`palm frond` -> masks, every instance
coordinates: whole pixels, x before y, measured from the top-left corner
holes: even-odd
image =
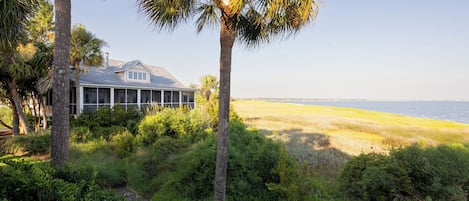
[[[163,29],[174,30],[179,23],[184,22],[190,17],[194,10],[195,0],[136,0],[138,9],[151,23],[161,30]]]
[[[245,9],[241,14],[237,28],[238,40],[247,46],[247,47],[256,46],[262,43],[267,43],[275,39],[284,39],[296,34],[302,27],[315,20],[319,10],[319,0],[257,0],[252,2],[252,5],[249,5],[249,9]]]
[[[46,93],[50,90],[52,89],[53,83],[54,81],[52,76],[46,76],[39,78],[39,79],[37,83],[36,82],[36,87],[37,91],[41,94],[45,94]]]
[[[199,16],[196,21],[197,27],[197,31],[200,32],[205,28],[206,25],[211,26],[215,25],[219,23],[219,16],[220,18],[219,10],[217,6],[213,4],[202,4],[201,6],[197,8],[197,12],[200,12]]]
[[[36,0],[0,0],[0,51],[13,51],[25,38],[26,33],[27,29],[27,24],[30,17],[35,14],[35,9],[38,3]]]
[[[101,49],[103,47],[108,45],[105,41],[95,37],[95,35],[87,30],[84,25],[77,24],[72,28],[71,37],[70,59],[73,66],[75,66],[83,62],[83,64],[93,66],[97,66],[102,65],[104,60]]]

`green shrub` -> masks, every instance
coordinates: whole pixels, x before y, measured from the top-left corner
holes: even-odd
[[[392,150],[389,156],[378,154],[363,154],[351,160],[345,167],[341,175],[341,179],[345,191],[351,196],[361,200],[422,200],[426,199],[435,200],[465,200],[468,198],[469,180],[469,148],[466,146],[457,146],[441,145],[437,147],[422,148],[417,145],[413,145],[408,147]]]
[[[138,123],[143,117],[143,113],[142,112],[132,108],[125,110],[121,107],[119,105],[115,105],[112,109],[104,107],[98,108],[98,110],[85,113],[83,113],[76,119],[71,119],[70,125],[71,123],[72,128],[77,127],[87,127],[93,132],[98,132],[95,137],[108,137],[109,132],[110,131],[102,128],[119,127],[123,127],[130,131],[131,133],[135,134]]]
[[[115,150],[119,158],[124,158],[129,156],[134,152],[135,148],[135,140],[134,136],[128,131],[126,130],[116,135],[112,136],[112,141],[115,145]]]
[[[37,163],[33,164],[22,161],[2,161],[5,163],[0,166],[0,177],[2,178],[2,182],[0,182],[0,200],[4,200],[45,201],[56,201],[68,200],[72,201],[77,200],[123,200],[123,198],[118,196],[111,192],[102,190],[96,183],[96,177],[92,176],[85,179],[77,180],[72,182],[58,177],[61,174],[57,172],[47,163]],[[70,175],[68,171],[66,175]]]
[[[208,127],[199,111],[193,110],[188,112],[182,108],[175,109],[169,108],[165,108],[157,114],[145,117],[140,123],[138,127],[138,134],[137,138],[139,142],[146,146],[153,144],[159,137],[165,136],[177,139],[181,139],[192,142],[205,138],[208,135],[205,131]]]
[[[114,126],[106,127],[99,127],[92,131],[94,135],[93,134],[93,139],[102,139],[108,141],[109,141],[114,137],[112,136],[118,135],[125,132],[128,132],[127,128],[119,125],[112,125]]]
[[[43,134],[36,134],[34,133],[29,135],[17,136],[6,139],[3,143],[3,152],[7,153],[20,154],[33,154],[31,155],[40,154],[46,154],[50,152],[51,135],[49,133]]]
[[[238,122],[232,122],[230,126],[230,140],[227,182],[227,200],[282,200],[281,194],[275,191],[269,190],[267,184],[275,184],[279,183],[280,179],[278,168],[281,150],[281,145],[266,138],[257,132],[250,131],[246,130],[244,125]],[[212,136],[201,142],[191,147],[189,151],[175,159],[176,162],[175,171],[168,173],[160,172],[163,178],[158,185],[162,187],[153,196],[154,200],[168,196],[176,199],[197,200],[205,200],[211,197],[213,193],[214,172],[216,157],[216,137]],[[292,164],[291,158],[289,161],[288,165]],[[174,196],[177,191],[176,198]]]
[[[71,147],[70,156],[72,166],[88,168],[93,170],[97,172],[97,179],[100,183],[100,185],[114,187],[121,186],[125,186],[126,182],[126,173],[127,161],[120,158],[117,152],[117,148],[116,143],[112,142],[108,142],[103,140],[98,142],[98,140],[80,144],[76,144]]]
[[[89,128],[85,126],[76,126],[78,127],[73,127],[70,132],[70,140],[71,142],[82,143],[86,142],[89,140],[93,139],[94,137]]]

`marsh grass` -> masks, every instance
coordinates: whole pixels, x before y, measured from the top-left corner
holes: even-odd
[[[281,141],[285,144],[287,151],[299,161],[306,161],[310,166],[331,169],[340,168],[350,157],[363,153],[375,152],[386,153],[395,148],[412,144],[433,145],[459,143],[469,143],[469,125],[460,123],[422,118],[416,118],[400,115],[347,108],[324,106],[310,106],[285,103],[237,100],[232,102],[236,111],[245,121],[248,126],[255,127],[268,137]]]

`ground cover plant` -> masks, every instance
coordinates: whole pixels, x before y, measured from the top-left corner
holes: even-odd
[[[413,145],[408,147],[392,150],[389,155],[373,153],[359,155],[348,162],[345,166],[340,178],[345,192],[358,200],[439,200],[467,200],[469,196],[469,145],[442,145],[435,147],[424,147],[417,145]]]
[[[9,155],[5,155],[0,158],[0,176],[3,180],[0,183],[0,200],[21,200],[28,201],[71,200],[69,201],[80,200],[86,201],[91,200],[124,200],[123,198],[110,191],[102,189],[96,182],[95,172],[88,172],[86,177],[82,177],[72,172],[67,168],[58,171],[51,167],[50,163],[36,160],[26,162],[24,158],[19,158]],[[73,180],[70,178],[81,178],[77,180]]]

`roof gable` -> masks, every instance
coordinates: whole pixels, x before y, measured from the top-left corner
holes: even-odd
[[[117,72],[127,71],[133,69],[137,68],[139,69],[143,69],[149,73],[152,73],[152,70],[141,61],[139,60],[134,60],[123,64]]]

